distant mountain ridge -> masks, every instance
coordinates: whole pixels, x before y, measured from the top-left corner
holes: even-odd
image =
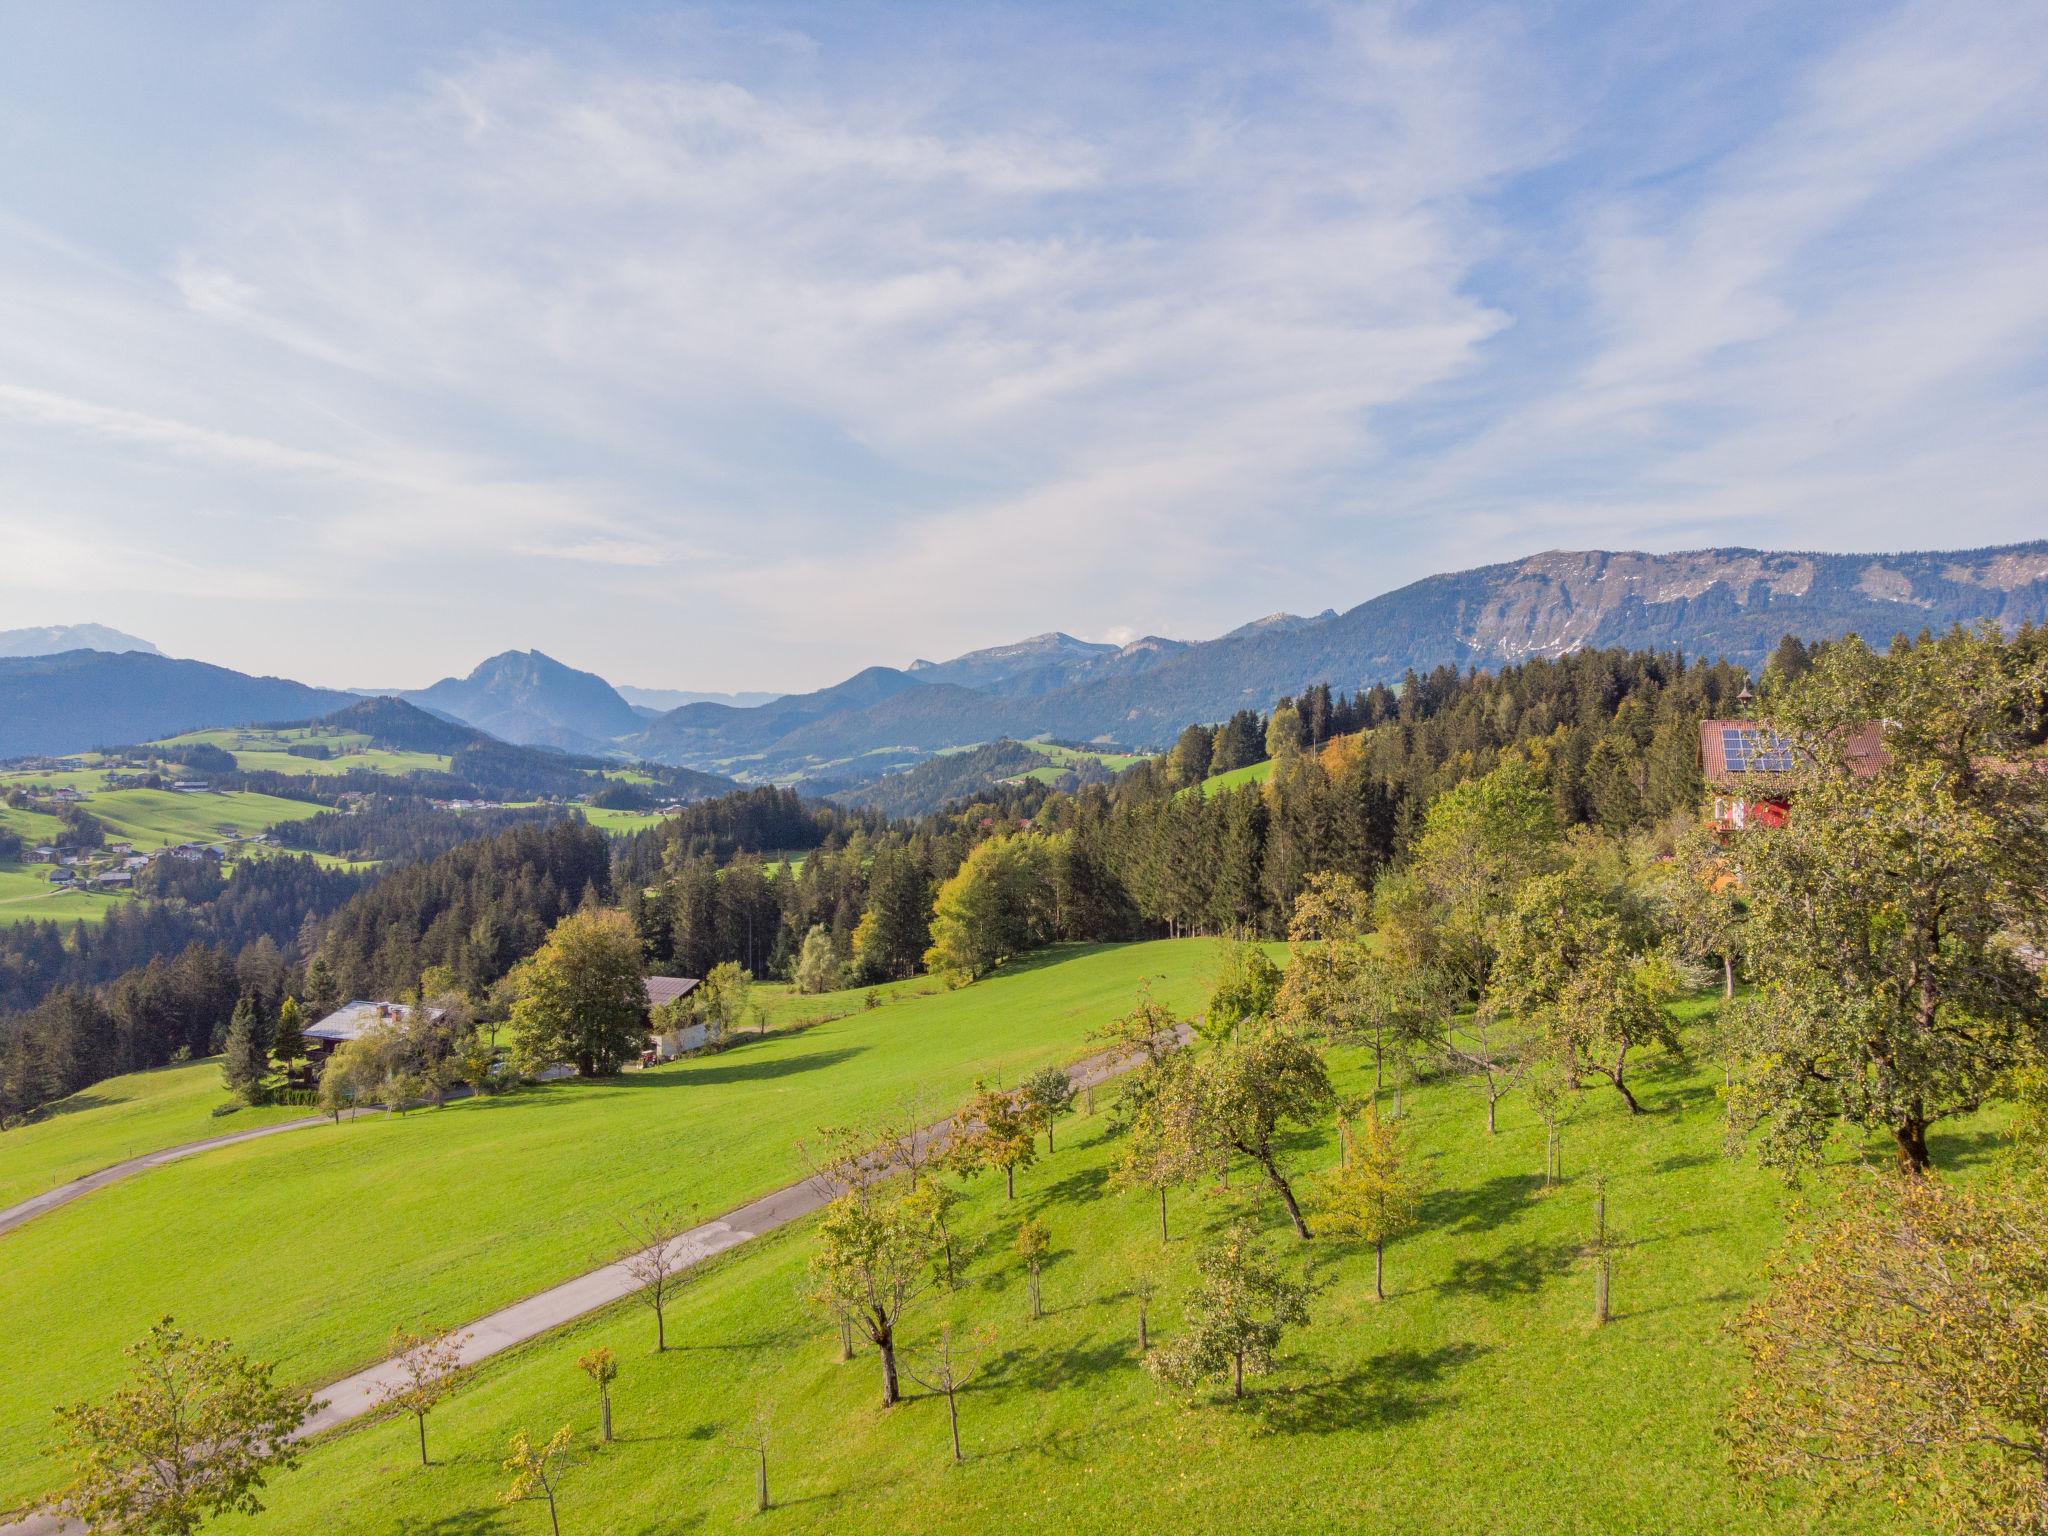
[[[614,690],[646,718],[651,718],[691,703],[716,703],[738,708],[750,708],[773,702],[785,695],[769,692],[713,692],[636,687],[619,683]]]
[[[311,718],[358,702],[353,695],[272,677],[254,677],[204,663],[136,652],[115,653],[79,649],[53,656],[0,659],[0,758],[74,752],[95,747],[153,740],[193,729],[234,726]]]
[[[0,631],[0,658],[46,656],[81,650],[114,653],[134,652],[155,655],[163,654],[155,644],[112,628],[94,623],[34,627]]]
[[[1654,648],[1757,664],[1785,632],[1820,639],[1857,631],[1881,643],[1894,633],[1992,618],[2009,626],[2048,620],[2048,540],[1974,551],[1860,555],[1713,549],[1666,554],[1550,551],[1511,562],[1428,578],[1338,613],[1269,616],[1212,641],[1191,643],[1150,637],[1114,651],[1054,634],[900,672],[874,667],[858,675],[871,699],[851,698],[843,685],[807,696],[803,711],[679,730],[676,716],[652,723],[632,744],[648,756],[762,778],[833,773],[881,752],[913,753],[1034,734],[1161,748],[1189,721],[1213,721],[1322,681],[1346,691],[1445,665],[1489,668],[1584,647]],[[980,687],[943,680],[981,677]]]
[[[408,702],[475,727],[514,744],[548,746],[576,752],[607,752],[616,739],[639,730],[645,721],[603,678],[565,666],[538,651],[509,651],[485,660],[464,678],[447,678],[429,687],[399,694]]]
[[[2007,625],[2048,622],[2048,540],[1969,551],[1842,555],[1729,548],[1675,552],[1549,551],[1501,564],[1429,577],[1337,613],[1269,615],[1207,642],[1149,636],[1119,647],[1054,631],[938,662],[869,667],[830,687],[752,705],[695,700],[653,717],[601,678],[529,650],[492,656],[470,674],[400,696],[436,715],[514,743],[659,762],[757,781],[863,783],[947,749],[1038,736],[1156,749],[1191,721],[1215,721],[1322,681],[1346,691],[1443,666],[1492,668],[1584,647],[1653,648],[1756,665],[1786,632],[1820,640],[1855,631],[1880,644],[1895,633],[1991,619]],[[36,693],[0,667],[0,754],[68,750],[202,726],[309,717],[350,701],[350,696],[159,658],[77,651],[68,684],[45,677]],[[115,674],[92,668],[152,661],[214,675],[212,704],[189,692],[152,713],[81,699]],[[301,702],[284,703],[275,690],[297,690]],[[62,729],[32,719],[45,709]]]

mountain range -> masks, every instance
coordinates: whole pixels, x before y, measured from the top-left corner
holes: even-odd
[[[49,656],[0,658],[0,758],[75,752],[101,746],[137,743],[200,728],[310,719],[357,702],[354,695],[272,677],[254,677],[209,664],[140,652],[109,652],[79,649]]]
[[[77,649],[115,653],[136,652],[157,655],[163,654],[153,643],[99,624],[88,624],[34,627],[0,631],[0,658],[34,657],[59,654]]]
[[[760,781],[800,781],[818,788],[863,784],[953,747],[1032,736],[1161,748],[1188,722],[1217,720],[1322,681],[1343,692],[1442,666],[1492,668],[1584,647],[1654,648],[1757,664],[1787,632],[1814,640],[1856,632],[1881,643],[1896,632],[1990,619],[2009,625],[2048,621],[2048,540],[1989,549],[1880,555],[1845,555],[1724,548],[1665,554],[1554,551],[1416,582],[1338,613],[1268,615],[1206,642],[1150,636],[1119,646],[1054,632],[936,662],[867,667],[828,689],[758,701],[692,698],[662,713],[600,679],[528,650],[491,657],[470,674],[400,695],[423,708],[518,744],[649,760]],[[219,701],[206,704],[198,679],[150,717],[176,717],[144,731],[95,701],[101,676],[152,658],[128,656],[42,672],[32,688],[10,670],[34,664],[0,660],[0,753],[65,750],[184,728],[287,717],[262,689],[300,686],[203,667]],[[336,706],[299,708],[300,718]]]

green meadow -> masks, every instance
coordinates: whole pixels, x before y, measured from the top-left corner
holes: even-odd
[[[169,748],[195,743],[210,745],[231,752],[242,771],[269,771],[289,775],[338,776],[357,770],[400,776],[411,772],[446,771],[451,761],[448,755],[405,751],[374,746],[370,735],[318,725],[277,729],[235,728],[194,731],[153,744]],[[288,750],[292,745],[325,745],[334,756],[325,759],[296,756]]]
[[[308,817],[324,809],[318,804],[249,792],[183,793],[165,789],[106,789],[104,769],[57,773],[16,773],[0,782],[58,786],[67,784],[86,793],[80,806],[106,827],[109,841],[130,841],[140,852],[190,841],[212,842],[229,832],[245,834],[261,831],[277,823]],[[53,816],[0,806],[0,824],[21,832],[26,843],[51,836],[59,824]]]
[[[1202,794],[1206,797],[1236,789],[1247,784],[1262,783],[1271,778],[1274,766],[1272,758],[1209,776],[1201,784]]]
[[[1168,1005],[1191,1011],[1214,983],[1217,948],[1207,940],[1065,947],[1035,956],[974,987],[951,992],[904,985],[897,1000],[869,1010],[848,993],[788,1002],[766,993],[771,1010],[811,1017],[850,1007],[845,1016],[798,1031],[744,1039],[720,1053],[603,1081],[558,1083],[512,1095],[310,1129],[202,1155],[90,1194],[1,1238],[0,1313],[18,1321],[0,1345],[0,1510],[45,1490],[52,1468],[40,1456],[52,1403],[106,1391],[120,1378],[120,1348],[166,1311],[204,1332],[228,1335],[299,1382],[323,1382],[379,1356],[395,1324],[459,1323],[613,1257],[627,1245],[619,1218],[658,1198],[710,1217],[803,1175],[794,1143],[825,1125],[890,1111],[919,1093],[933,1118],[948,1111],[981,1075],[1013,1083],[1034,1067],[1086,1054],[1089,1032],[1130,1007],[1142,984]]]
[[[241,1107],[223,1085],[220,1060],[213,1058],[107,1079],[48,1108],[31,1124],[0,1132],[0,1208],[127,1158],[194,1141],[306,1116],[306,1109]],[[230,1114],[214,1114],[223,1106],[235,1106]]]
[[[128,899],[121,894],[67,890],[48,881],[49,865],[0,863],[0,926],[23,921],[99,922],[110,905]]]
[[[759,1418],[767,1426],[773,1506],[758,1528],[815,1533],[1236,1531],[1730,1536],[1818,1530],[1811,1510],[1743,1500],[1729,1477],[1716,1434],[1739,1366],[1721,1325],[1757,1291],[1763,1261],[1782,1234],[1790,1194],[1773,1176],[1725,1153],[1714,1062],[1647,1061],[1636,1085],[1650,1113],[1632,1119],[1611,1090],[1588,1090],[1563,1134],[1565,1181],[1543,1189],[1543,1130],[1519,1095],[1506,1100],[1490,1137],[1480,1095],[1454,1079],[1410,1090],[1403,1122],[1411,1151],[1432,1173],[1420,1228],[1387,1249],[1388,1300],[1372,1299],[1370,1250],[1324,1234],[1302,1246],[1246,1167],[1232,1169],[1229,1186],[1175,1194],[1172,1241],[1161,1244],[1151,1198],[1114,1188],[1106,1109],[1061,1123],[1057,1153],[1020,1174],[1014,1204],[992,1176],[973,1185],[960,1225],[979,1246],[954,1293],[939,1289],[903,1321],[913,1347],[950,1322],[962,1338],[993,1328],[985,1366],[960,1397],[965,1465],[950,1464],[944,1401],[913,1386],[908,1402],[883,1411],[872,1351],[839,1364],[833,1331],[803,1303],[808,1221],[722,1258],[689,1284],[669,1315],[670,1351],[655,1355],[649,1314],[631,1301],[483,1365],[429,1421],[433,1465],[420,1468],[409,1419],[338,1432],[272,1490],[265,1531],[545,1533],[545,1509],[501,1506],[505,1445],[516,1431],[576,1430],[578,1455],[561,1497],[562,1530],[572,1536],[627,1536],[724,1527],[753,1519],[753,1454],[741,1438]],[[1284,1339],[1279,1367],[1233,1405],[1222,1384],[1188,1398],[1141,1368],[1130,1285],[1142,1275],[1160,1287],[1150,1315],[1155,1340],[1176,1332],[1197,1242],[1239,1207],[1264,1224],[1268,1254],[1319,1279],[1311,1324]],[[1592,1326],[1590,1276],[1576,1258],[1589,1230],[1594,1170],[1607,1175],[1610,1220],[1623,1236],[1610,1326]],[[1043,1319],[1030,1321],[1011,1236],[1025,1216],[1051,1228]],[[616,1444],[596,1444],[596,1398],[574,1361],[597,1344],[617,1352]],[[1317,1177],[1336,1157],[1328,1129],[1290,1137],[1283,1156],[1317,1220]],[[1826,1530],[1859,1536],[1900,1529],[1892,1510],[1855,1505],[1830,1514]],[[1989,1134],[1977,1124],[1945,1139],[1936,1155],[1951,1163],[1984,1156]],[[1369,1062],[1357,1051],[1334,1056],[1340,1091],[1370,1091]]]

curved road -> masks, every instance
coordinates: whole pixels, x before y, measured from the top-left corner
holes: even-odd
[[[92,1191],[126,1179],[138,1173],[214,1149],[326,1123],[326,1116],[314,1116],[177,1145],[121,1161],[69,1182],[0,1211],[0,1236],[33,1218]]]
[[[501,1309],[460,1329],[459,1359],[471,1366],[635,1293],[642,1285],[632,1274],[630,1255]],[[808,1179],[782,1187],[719,1218],[702,1224],[673,1239],[669,1249],[676,1268],[687,1268],[818,1210],[829,1198],[816,1182]],[[399,1374],[394,1362],[387,1359],[315,1391],[323,1404],[297,1431],[301,1438],[324,1432],[372,1412]],[[1133,1067],[1140,1058],[1106,1050],[1066,1069],[1077,1090],[1100,1084]],[[84,1527],[41,1511],[0,1527],[0,1536],[79,1536]],[[309,1122],[295,1122],[172,1150],[173,1155],[188,1155],[205,1147],[294,1128]],[[943,1135],[947,1122],[938,1122],[918,1134],[926,1141]],[[1182,1025],[1178,1036],[1183,1042],[1193,1033]]]

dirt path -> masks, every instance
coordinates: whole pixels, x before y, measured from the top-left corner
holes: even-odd
[[[613,1262],[496,1311],[462,1328],[461,1361],[465,1366],[481,1362],[633,1294],[641,1287],[630,1271],[630,1258]],[[815,1212],[828,1196],[809,1179],[782,1187],[674,1239],[669,1247],[678,1267],[687,1268]],[[309,1417],[299,1432],[301,1438],[329,1430],[371,1413],[398,1372],[388,1359],[320,1388],[313,1394],[326,1405]],[[1101,1084],[1136,1065],[1139,1058],[1103,1051],[1066,1069],[1077,1091]],[[77,1536],[84,1528],[39,1512],[0,1527],[0,1536]],[[922,1129],[921,1139],[934,1142],[945,1134],[944,1121]],[[241,1139],[293,1128],[305,1121],[243,1134]],[[216,1142],[172,1150],[186,1154]],[[1183,1041],[1192,1034],[1183,1026]]]

